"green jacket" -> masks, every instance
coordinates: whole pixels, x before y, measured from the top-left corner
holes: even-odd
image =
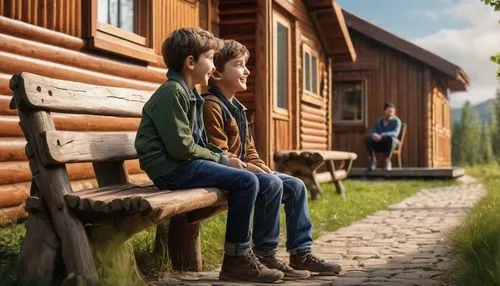
[[[229,164],[227,156],[222,154],[221,150],[213,145],[206,143],[207,149],[195,143],[192,132],[193,120],[197,120],[202,132],[202,140],[208,142],[203,124],[203,117],[202,113],[204,100],[196,91],[188,88],[183,77],[174,71],[167,72],[168,80],[160,86],[143,107],[142,116],[136,137],[135,144],[141,167],[151,179],[155,179],[163,175],[167,175],[180,165],[192,159],[202,159],[214,161],[225,165]]]

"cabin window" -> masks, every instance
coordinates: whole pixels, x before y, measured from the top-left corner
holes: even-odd
[[[334,122],[341,123],[363,123],[365,120],[365,105],[366,93],[365,82],[362,80],[354,80],[350,81],[333,82],[334,102]]]
[[[319,83],[318,78],[318,53],[314,51],[308,46],[304,45],[303,48],[303,69],[304,89],[304,93],[312,95],[319,95],[318,90],[319,90],[318,83]]]
[[[153,20],[154,13],[153,0],[89,0],[89,16],[90,25],[88,33],[89,43],[90,48],[113,53],[124,56],[149,62],[158,62],[160,57],[155,54],[153,47]]]
[[[283,18],[275,15],[274,26],[274,48],[273,59],[274,72],[273,70],[274,95],[275,109],[280,112],[288,114],[290,87],[290,43],[290,23]]]

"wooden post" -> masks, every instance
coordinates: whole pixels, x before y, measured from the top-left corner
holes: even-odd
[[[60,275],[64,272],[64,266],[62,262],[60,242],[44,203],[42,199],[37,199],[37,206],[30,206],[28,198],[26,209],[30,212],[27,222],[26,236],[23,242],[20,256],[17,267],[17,275],[19,285],[26,285],[34,283],[41,283],[49,285],[57,284],[60,279],[65,278]],[[33,197],[39,195],[38,189],[33,179],[30,192]]]
[[[179,271],[194,271],[198,272],[202,270],[202,259],[200,233],[200,223],[198,222],[189,224],[186,214],[180,214],[182,215],[177,215],[171,218],[169,226],[168,237],[168,249],[174,270]]]
[[[335,165],[333,160],[328,160],[326,163],[327,169],[330,173],[337,192],[339,194],[343,196],[345,195],[345,188],[342,183],[341,180],[335,177],[335,169],[336,171]],[[343,162],[342,165],[344,164]]]

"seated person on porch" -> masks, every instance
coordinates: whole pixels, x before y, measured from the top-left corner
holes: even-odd
[[[377,120],[371,131],[366,138],[366,145],[370,160],[368,169],[373,170],[377,168],[376,153],[383,153],[385,161],[384,170],[392,170],[392,165],[391,161],[392,153],[395,150],[399,143],[398,137],[401,129],[401,120],[396,115],[396,108],[394,104],[390,103],[386,103],[384,107],[384,116]]]

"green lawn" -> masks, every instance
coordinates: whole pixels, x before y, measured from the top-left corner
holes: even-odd
[[[309,203],[310,213],[314,229],[313,235],[315,239],[324,232],[333,231],[361,219],[379,210],[385,209],[388,205],[398,202],[423,188],[437,187],[453,184],[449,181],[394,181],[390,182],[360,181],[349,180],[344,183],[348,193],[344,198],[336,194],[332,185],[324,185],[324,192],[319,200]],[[222,258],[222,249],[224,237],[226,214],[222,213],[202,223],[202,247],[205,269],[210,270],[220,265]],[[0,228],[0,285],[4,285],[13,278],[13,268],[20,250],[20,241],[24,234],[24,224]],[[168,268],[168,258],[153,259],[151,254],[154,244],[155,229],[151,228],[136,235],[131,240],[136,256],[137,261],[142,271],[152,278],[160,273],[162,269]],[[282,222],[282,238],[285,237],[284,224]],[[284,217],[282,213],[282,221],[284,222]],[[283,239],[280,244],[284,244]]]
[[[488,193],[472,210],[463,224],[455,229],[451,237],[452,246],[456,256],[455,262],[455,266],[452,270],[451,276],[453,280],[453,285],[479,285],[483,286],[494,285],[500,285],[500,166],[495,164],[467,168],[467,173],[481,180],[486,186]]]

